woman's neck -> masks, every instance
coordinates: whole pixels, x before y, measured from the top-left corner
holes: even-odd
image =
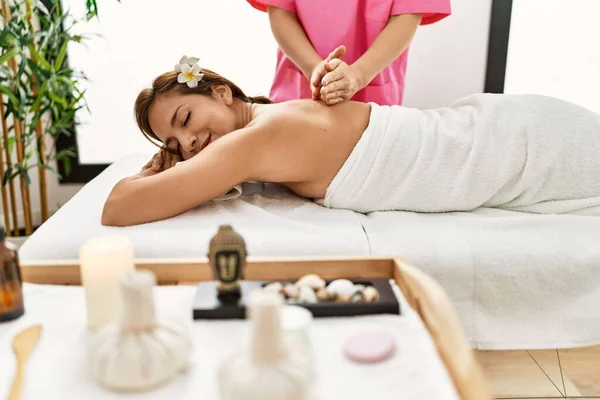
[[[261,108],[254,103],[245,102],[240,100],[236,99],[234,105],[233,104],[235,116],[238,123],[237,129],[240,129],[248,125],[251,121],[255,119],[257,115],[257,108]]]

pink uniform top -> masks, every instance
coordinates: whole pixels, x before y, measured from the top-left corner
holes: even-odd
[[[269,5],[296,13],[299,21],[316,51],[323,59],[339,45],[345,45],[347,50],[342,59],[350,65],[364,54],[385,26],[390,16],[400,14],[419,13],[423,15],[421,25],[434,23],[451,14],[450,0],[329,0],[325,1],[305,0],[247,0],[253,7],[265,12]],[[402,104],[408,53],[408,49],[385,68],[364,88],[353,96],[352,100],[364,102],[373,102],[383,105]],[[311,98],[310,83],[294,64],[282,51],[278,48],[276,71],[270,94],[272,101],[279,102],[301,98]]]

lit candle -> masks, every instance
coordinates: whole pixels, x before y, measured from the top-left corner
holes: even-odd
[[[85,291],[88,329],[97,330],[105,325],[115,321],[118,316],[119,296],[119,277],[125,272],[135,270],[133,246],[129,239],[123,236],[103,236],[89,240],[80,249],[79,258],[81,278]]]

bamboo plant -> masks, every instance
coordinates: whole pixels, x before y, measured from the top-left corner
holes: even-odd
[[[0,175],[2,179],[1,193],[6,231],[18,236],[17,209],[14,181],[18,180],[26,235],[31,234],[34,228],[32,219],[30,186],[32,169],[38,172],[42,223],[49,217],[46,171],[59,176],[54,167],[58,161],[62,163],[67,174],[70,170],[70,163],[75,154],[73,149],[56,150],[55,141],[61,135],[72,135],[77,124],[77,112],[83,107],[87,107],[81,86],[86,77],[80,72],[69,67],[67,60],[67,49],[74,43],[82,43],[85,37],[73,33],[74,27],[81,22],[62,10],[58,0],[17,0],[11,3],[7,0],[1,0],[2,29],[0,35],[0,116],[2,120],[2,150],[0,154]],[[88,10],[88,17],[95,15],[97,10]]]

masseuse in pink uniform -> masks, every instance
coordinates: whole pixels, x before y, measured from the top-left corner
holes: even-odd
[[[255,8],[268,12],[272,31],[279,46],[276,71],[270,94],[272,100],[278,102],[301,98],[324,99],[330,106],[351,98],[356,101],[373,102],[383,105],[402,104],[409,46],[418,26],[436,22],[451,14],[450,0],[246,0]]]

